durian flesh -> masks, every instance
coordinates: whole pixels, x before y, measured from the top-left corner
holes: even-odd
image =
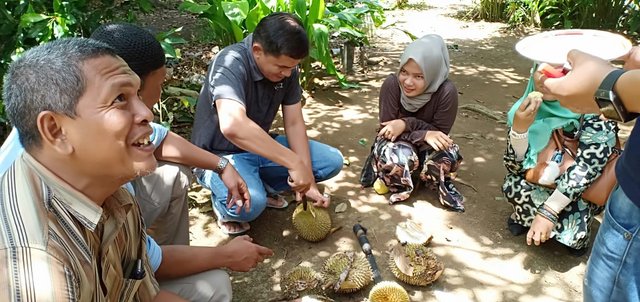
[[[329,287],[339,293],[349,293],[357,291],[370,284],[373,279],[373,275],[369,264],[365,257],[359,253],[357,254],[353,252],[339,252],[334,254],[328,259],[325,262],[323,269],[322,276],[324,281],[325,287]],[[334,287],[340,279],[341,274],[346,271],[348,271],[346,277],[337,290]]]
[[[311,268],[302,266],[297,266],[286,273],[283,277],[281,282],[284,293],[287,298],[296,298],[303,295],[320,293],[321,281],[320,276],[316,271]]]
[[[332,221],[329,212],[324,208],[316,207],[309,203],[308,203],[306,212],[301,202],[294,211],[292,218],[293,225],[300,237],[308,241],[315,242],[319,241],[327,237],[327,236],[331,230]]]
[[[396,235],[398,239],[401,243],[413,243],[425,245],[425,246],[429,244],[434,237],[428,232],[422,224],[414,222],[413,220],[409,220],[399,223],[396,227]]]
[[[444,264],[435,256],[431,250],[424,246],[419,244],[408,244],[404,245],[398,244],[391,255],[389,263],[390,269],[397,278],[406,283],[419,286],[425,286],[433,282],[438,279],[444,270]]]
[[[389,281],[382,281],[375,285],[369,294],[368,298],[370,302],[409,302],[410,298],[406,290],[399,284],[395,282]]]

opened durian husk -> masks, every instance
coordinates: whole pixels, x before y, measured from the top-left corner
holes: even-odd
[[[424,246],[419,244],[404,244],[399,243],[392,249],[389,265],[391,270],[395,277],[408,284],[420,286],[425,286],[432,283],[440,277],[444,270],[444,265],[435,255],[431,250]]]
[[[297,266],[283,275],[281,282],[282,288],[286,298],[292,299],[300,297],[300,296],[317,294],[321,293],[321,276],[316,271],[309,267],[301,266]]]
[[[359,290],[368,285],[372,282],[373,278],[370,265],[364,256],[360,253],[348,252],[338,252],[329,257],[325,262],[323,269],[322,276],[324,284],[323,288],[330,288],[339,293],[351,293]]]
[[[425,229],[425,227],[421,224],[409,219],[407,221],[399,223],[396,227],[396,235],[398,240],[402,243],[411,243],[420,244],[425,246],[429,244],[433,238],[433,235]]]

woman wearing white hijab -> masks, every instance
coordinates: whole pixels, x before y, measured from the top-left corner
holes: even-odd
[[[429,34],[409,44],[402,55],[398,72],[388,76],[381,88],[379,100],[379,117],[381,125],[373,150],[373,166],[379,183],[377,187],[386,187],[393,193],[390,198],[390,204],[408,199],[414,187],[411,178],[411,173],[418,169],[422,161],[426,159],[420,176],[424,180],[430,180],[440,187],[440,200],[442,204],[459,211],[465,211],[462,203],[463,199],[459,192],[454,188],[448,175],[456,170],[461,158],[458,153],[458,147],[448,135],[456,118],[458,103],[458,95],[456,87],[448,78],[449,70],[449,55],[443,39],[439,35]]]

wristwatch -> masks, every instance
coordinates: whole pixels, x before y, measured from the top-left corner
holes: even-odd
[[[229,162],[225,157],[220,157],[219,161],[214,171],[214,172],[218,174],[222,174],[222,173]]]
[[[639,116],[640,114],[636,113],[628,112],[626,108],[617,95],[613,90],[614,85],[618,79],[625,71],[621,69],[617,69],[610,72],[604,79],[597,90],[594,97],[602,115],[608,119],[620,122],[627,122]]]

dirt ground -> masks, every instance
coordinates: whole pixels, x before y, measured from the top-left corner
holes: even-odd
[[[387,12],[387,22],[397,24],[377,31],[368,56],[382,63],[369,66],[366,75],[360,72],[350,79],[359,82],[360,88],[347,90],[331,87],[314,91],[312,100],[304,107],[309,137],[339,148],[350,163],[339,175],[323,184],[332,194],[331,210],[334,225],[342,228],[319,243],[310,243],[298,238],[291,224],[292,204],[285,210],[267,209],[251,226],[249,234],[257,242],[274,250],[275,255],[250,273],[232,273],[234,294],[234,301],[276,301],[281,295],[280,278],[285,272],[298,265],[307,265],[320,272],[324,260],[337,251],[362,251],[351,229],[355,222],[369,228],[369,237],[384,280],[395,280],[387,267],[389,247],[395,242],[396,224],[410,218],[422,222],[435,236],[430,246],[445,265],[445,271],[439,280],[427,287],[417,287],[404,284],[413,301],[582,301],[582,280],[588,256],[572,257],[557,243],[549,242],[540,247],[526,245],[524,236],[513,237],[506,228],[506,220],[512,210],[501,195],[500,188],[505,172],[502,162],[506,133],[505,112],[522,93],[532,63],[515,52],[514,45],[522,35],[506,30],[505,24],[461,21],[454,16],[470,4],[467,0],[437,0],[423,10],[412,9]],[[461,106],[472,104],[484,106],[500,116],[499,120],[465,109],[460,109],[451,137],[460,145],[464,161],[457,178],[472,186],[456,184],[466,198],[466,213],[449,212],[439,204],[436,193],[421,186],[407,202],[394,205],[387,204],[387,196],[378,195],[370,188],[361,190],[358,181],[363,161],[367,155],[377,123],[377,100],[379,88],[385,76],[395,71],[400,54],[410,39],[397,28],[403,28],[418,36],[428,33],[440,33],[450,47],[451,67],[450,79],[457,85]],[[218,245],[230,239],[217,229],[211,212],[203,212],[202,207],[192,209],[192,245]],[[349,295],[331,295],[337,301],[363,301],[371,286]],[[335,206],[342,203],[349,205],[346,212],[334,213]],[[209,199],[200,192],[193,195],[205,202]],[[362,138],[367,139],[367,144],[360,144]]]

